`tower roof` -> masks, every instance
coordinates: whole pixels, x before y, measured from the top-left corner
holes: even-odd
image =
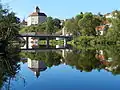
[[[40,10],[38,6],[36,6],[36,9]]]

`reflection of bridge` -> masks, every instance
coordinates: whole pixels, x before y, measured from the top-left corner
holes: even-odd
[[[40,34],[38,35],[34,33],[28,33],[24,34],[20,34],[20,37],[35,37],[44,38],[55,39],[56,37],[61,38],[71,38],[73,36],[69,36],[59,35],[48,35]]]
[[[31,42],[30,43],[31,38],[38,38],[44,40],[46,40],[46,46],[49,47],[49,40],[59,38],[64,39],[64,46],[68,45],[67,44],[67,40],[70,39],[72,39],[72,36],[56,35],[48,35],[42,34],[38,34],[34,32],[32,33],[27,33],[18,35],[18,37],[20,37],[24,38],[25,44],[26,42],[25,48],[28,49],[29,49],[30,44]]]
[[[44,51],[42,52],[47,51],[51,51],[64,50],[68,50],[66,49],[71,50],[69,49],[64,47],[62,48],[37,48],[33,49],[35,48],[31,49],[21,49],[22,52],[41,52]]]

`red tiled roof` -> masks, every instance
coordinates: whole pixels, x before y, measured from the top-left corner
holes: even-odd
[[[96,55],[96,57],[101,63],[102,64],[106,66],[108,66],[110,63],[109,62],[105,60],[105,56],[103,55]]]
[[[104,30],[105,26],[98,26],[94,29],[97,30]]]
[[[38,13],[40,12],[34,12],[28,16],[48,16],[44,13],[40,13],[42,12]]]
[[[101,60],[105,60],[105,59],[104,55],[99,55],[99,59]]]

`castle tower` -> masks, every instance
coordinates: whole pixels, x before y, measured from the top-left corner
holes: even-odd
[[[36,12],[39,13],[40,11],[39,7],[37,5],[36,7]]]

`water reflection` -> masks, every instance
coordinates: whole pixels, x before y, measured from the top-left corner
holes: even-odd
[[[31,60],[29,57],[27,62],[28,64],[28,68],[33,71],[37,78],[40,76],[40,71],[43,71],[47,69],[46,65],[45,65],[44,61],[40,60]]]
[[[118,55],[116,51],[118,51],[119,51],[119,47],[118,49],[117,46],[115,50],[113,49],[116,47],[109,48],[103,50],[101,49],[93,49],[95,48],[89,49],[84,49],[76,50],[78,49],[68,50],[70,49],[64,50],[65,49],[57,51],[42,52],[38,52],[24,53],[24,55],[28,57],[25,58],[30,58],[34,60],[43,60],[45,63],[47,67],[53,67],[51,66],[56,65],[65,64],[77,69],[78,70],[87,72],[91,72],[93,70],[97,69],[99,71],[103,69],[109,71],[113,73],[114,75],[119,74],[119,67],[120,62],[119,58],[120,56],[119,52],[118,53]]]
[[[10,84],[12,79],[16,78],[16,74],[19,72],[20,66],[19,62],[20,62],[19,52],[15,51],[18,49],[10,47],[6,49],[9,51],[5,51],[1,56],[0,54],[0,88],[4,87],[3,88],[3,89],[8,90],[10,89]]]
[[[27,63],[27,66],[30,71],[32,71],[39,81],[39,78],[43,78],[40,76],[42,75],[41,72],[47,72],[45,71],[50,70],[49,68],[55,67],[63,65],[71,67],[72,67],[73,70],[81,71],[78,73],[90,72],[97,70],[99,72],[101,72],[103,70],[109,72],[111,72],[112,75],[120,75],[120,47],[114,46],[112,47],[98,48],[80,49],[73,48],[72,50],[70,49],[64,49],[54,50],[54,51],[50,49],[50,50],[43,52],[20,52],[19,54],[18,49],[14,48],[8,48],[8,51],[3,54],[0,55],[0,88],[4,89],[5,87],[5,90],[10,89],[11,81],[19,76],[20,67],[20,62]],[[55,73],[59,71],[52,71]],[[61,77],[65,77],[63,76],[59,76],[59,78]],[[23,78],[24,80],[24,76],[19,78]],[[20,73],[20,74],[24,74],[25,73]],[[64,69],[64,67],[60,69]],[[76,74],[74,73],[70,72],[73,74]],[[66,83],[70,83],[72,82],[68,82]],[[30,75],[28,74],[27,74],[28,76]],[[47,75],[48,77],[50,76],[48,75]],[[31,79],[33,78],[28,78]],[[88,73],[84,73],[86,74]],[[78,77],[77,79],[79,79]]]
[[[101,65],[103,65],[105,70],[112,72],[115,75],[120,73],[119,70],[120,70],[120,60],[119,57],[120,57],[120,54],[119,54],[119,48],[116,48],[115,50],[112,51],[109,51],[110,49],[109,50],[96,50],[96,57],[100,61]],[[117,54],[116,51],[118,52]],[[115,51],[115,53],[114,52]],[[116,54],[116,55],[115,54]],[[116,58],[117,57],[117,58]]]
[[[78,50],[76,53],[76,49],[74,53],[74,51],[70,53],[68,53],[65,59],[65,62],[66,64],[71,66],[81,71],[81,72],[84,71],[89,72],[93,70],[94,69],[98,69],[100,64],[99,60],[96,59],[95,56],[96,53],[95,50]],[[78,53],[79,52],[81,53]]]
[[[109,47],[109,48],[102,50],[97,49],[96,51],[96,49],[88,50],[90,49],[86,50],[78,50],[77,52],[79,51],[80,53],[79,54],[73,51],[73,52],[68,54],[66,58],[66,61],[65,62],[69,65],[73,67],[74,67],[82,72],[82,71],[86,71],[89,72],[95,69],[97,69],[99,71],[103,69],[111,72],[115,75],[120,73],[120,53],[119,55],[120,51],[120,48],[116,47],[117,48],[113,47]]]
[[[27,60],[30,61],[29,59],[33,60],[37,60],[38,61],[39,60],[44,61],[45,65],[48,67],[52,67],[54,64],[56,66],[60,64],[61,63],[60,59],[62,59],[62,57],[59,53],[62,53],[58,51],[58,53],[54,52],[56,51],[48,51],[46,52],[23,52],[21,53],[22,57],[30,58]],[[24,61],[23,59],[22,61]]]
[[[51,51],[41,52],[22,52],[22,55],[27,58],[29,58],[33,60],[40,60],[44,61],[44,62],[47,67],[51,67],[55,65],[56,66],[61,64],[65,64],[77,69],[78,70],[87,72],[91,72],[93,70],[97,69],[99,71],[103,69],[111,72],[115,75],[120,73],[119,70],[120,64],[119,66],[120,62],[120,59],[119,61],[120,56],[119,52],[115,52],[120,50],[117,46],[115,50],[115,47],[111,47],[103,50],[101,49],[94,49],[96,48],[88,49],[80,49],[78,50],[74,48],[73,50],[67,49],[62,49],[58,51],[53,51],[49,50]]]

